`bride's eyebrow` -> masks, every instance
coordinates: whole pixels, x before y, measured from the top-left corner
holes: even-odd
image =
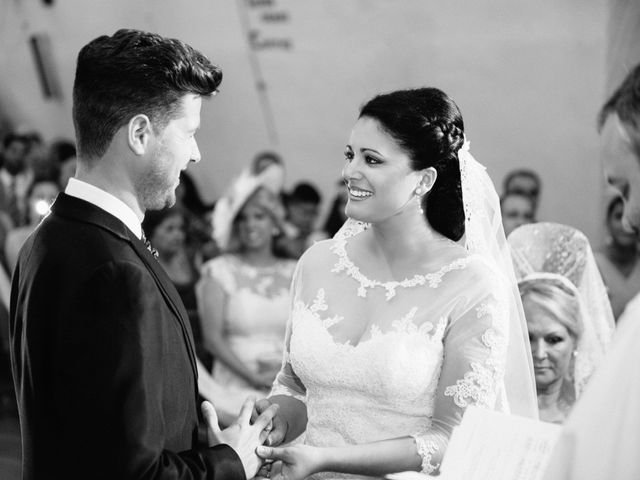
[[[370,148],[361,148],[360,151],[364,153],[365,152],[372,152],[377,154],[378,155],[383,156],[380,152],[374,149]]]

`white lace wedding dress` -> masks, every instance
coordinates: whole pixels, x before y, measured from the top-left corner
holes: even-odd
[[[308,419],[305,442],[317,446],[338,446],[413,435],[425,474],[436,472],[441,462],[452,428],[459,424],[466,406],[474,404],[509,413],[504,387],[504,376],[509,329],[506,297],[508,289],[480,255],[468,254],[464,248],[451,241],[440,241],[437,254],[429,265],[416,265],[416,276],[400,282],[385,281],[383,277],[392,278],[389,272],[372,272],[363,249],[358,247],[359,235],[318,242],[301,257],[293,282],[292,311],[287,328],[284,362],[271,394],[295,396],[307,405]],[[351,475],[322,473],[317,478],[355,478]]]

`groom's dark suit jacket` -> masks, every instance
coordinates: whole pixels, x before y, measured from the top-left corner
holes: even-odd
[[[118,219],[86,201],[60,193],[47,217],[22,248],[12,282],[10,317],[11,355],[23,436],[24,479],[219,479],[244,480],[244,471],[236,452],[226,445],[210,448],[197,442],[197,374],[192,336],[184,307],[170,280],[142,242]]]

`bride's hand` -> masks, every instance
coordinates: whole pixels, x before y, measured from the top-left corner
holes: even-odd
[[[262,468],[267,467],[267,474],[262,476],[272,480],[301,480],[309,476],[322,470],[321,449],[305,445],[294,445],[286,447],[268,447],[262,446],[257,449],[258,456],[270,462],[275,462],[270,465],[270,470],[267,462]]]

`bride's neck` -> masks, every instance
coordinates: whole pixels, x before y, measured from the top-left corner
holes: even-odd
[[[379,250],[388,261],[398,258],[403,258],[428,255],[435,244],[447,240],[444,236],[435,231],[429,224],[423,214],[419,213],[416,207],[415,212],[411,209],[407,209],[381,222],[373,223],[371,229],[375,243],[375,248]]]

